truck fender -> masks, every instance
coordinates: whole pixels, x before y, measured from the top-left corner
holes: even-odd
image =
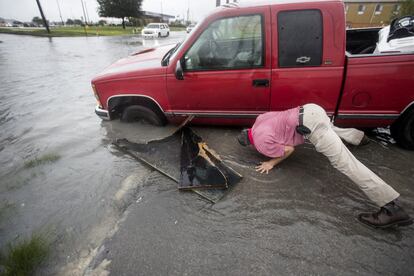
[[[122,114],[123,110],[127,107],[132,105],[136,105],[143,106],[152,110],[159,116],[165,120],[165,114],[163,109],[159,103],[155,99],[151,97],[146,95],[136,94],[120,94],[109,97],[107,101],[108,111],[112,114]]]

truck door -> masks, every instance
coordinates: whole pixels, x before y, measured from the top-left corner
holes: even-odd
[[[333,114],[340,92],[343,74],[345,49],[344,48],[344,29],[343,6],[330,7],[331,3],[316,2],[314,3],[300,3],[287,6],[281,5],[272,6],[272,65],[271,110],[281,110],[308,103],[315,103],[323,106],[329,115]],[[341,11],[338,15],[332,12]]]
[[[184,80],[177,80],[174,74],[167,74],[167,87],[171,110],[175,114],[186,114],[191,113],[200,116],[219,115],[220,117],[245,118],[251,117],[269,110],[270,98],[270,54],[266,48],[265,42],[270,36],[270,19],[269,15],[270,9],[265,7],[259,7],[252,10],[244,11],[245,14],[227,14],[225,18],[219,17],[212,19],[208,25],[199,29],[203,28],[198,35],[194,34],[197,38],[179,54],[184,73]]]

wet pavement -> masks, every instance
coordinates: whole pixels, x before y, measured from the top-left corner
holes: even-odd
[[[134,160],[111,145],[112,139],[125,138],[136,143],[167,136],[174,130],[173,126],[159,128],[138,124],[123,124],[118,121],[102,122],[93,112],[95,102],[90,86],[90,78],[114,61],[142,48],[142,40],[138,37],[40,38],[26,36],[0,35],[0,116],[0,247],[36,232],[46,233],[52,241],[52,255],[38,274],[81,275],[86,268],[87,274],[136,275],[279,275],[292,274],[355,275],[414,275],[414,226],[383,231],[370,229],[358,223],[355,218],[358,212],[375,209],[353,183],[331,167],[327,160],[307,144],[300,146],[294,154],[267,175],[258,174],[253,167],[264,158],[252,150],[240,147],[236,141],[237,129],[218,127],[193,127],[209,147],[219,153],[224,162],[245,177],[214,206],[192,192],[179,192],[176,183]],[[414,152],[406,151],[388,143],[381,131],[381,138],[364,147],[352,147],[351,151],[364,163],[401,193],[401,203],[410,214],[414,215]],[[58,156],[58,160],[33,167],[24,166],[28,161],[46,154]],[[148,44],[168,44],[184,38],[185,33],[174,33],[167,39],[144,41]]]
[[[150,173],[139,186],[134,202],[130,207],[116,234],[106,240],[92,266],[100,272],[104,268],[113,275],[307,275],[412,275],[414,271],[414,235],[413,227],[385,230],[374,230],[358,223],[355,217],[359,212],[376,209],[352,182],[331,167],[326,158],[315,152],[310,144],[300,146],[292,156],[267,175],[260,175],[253,170],[254,164],[263,159],[253,151],[240,147],[235,140],[238,133],[237,129],[195,128],[211,148],[219,152],[224,162],[243,174],[244,179],[238,184],[218,203],[213,206],[191,193],[179,193],[175,183],[155,172]],[[351,149],[357,157],[397,189],[402,195],[401,202],[412,215],[414,210],[413,167],[413,153],[402,150],[393,145],[384,146],[378,142],[372,142],[369,146]]]

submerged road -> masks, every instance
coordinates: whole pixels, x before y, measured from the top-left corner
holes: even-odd
[[[358,223],[355,217],[359,212],[376,209],[351,181],[331,167],[327,159],[316,152],[310,144],[301,145],[291,157],[267,175],[261,175],[254,171],[254,164],[264,159],[251,149],[242,148],[235,140],[239,130],[195,127],[196,132],[204,138],[210,147],[218,152],[227,164],[244,175],[244,179],[218,203],[214,205],[204,201],[195,194],[179,192],[176,184],[154,171],[145,177],[136,190],[135,201],[129,208],[116,234],[106,240],[92,266],[100,271],[109,271],[111,275],[327,275],[414,275],[414,227],[384,230],[374,230]],[[402,194],[401,202],[410,214],[414,213],[413,161],[414,153],[402,150],[394,145],[384,145],[376,140],[367,146],[351,148],[353,153],[364,163],[387,181]]]
[[[95,100],[90,85],[91,78],[114,61],[142,48],[179,42],[186,33],[172,33],[169,38],[143,41],[140,37],[43,38],[0,34],[0,128],[0,246],[3,250],[7,245],[36,233],[45,233],[51,242],[51,255],[38,273],[42,275],[80,275],[84,274],[112,275],[265,275],[308,274],[339,275],[414,275],[414,226],[383,231],[368,228],[355,221],[358,212],[376,209],[352,182],[332,168],[326,158],[317,153],[310,144],[301,145],[290,158],[266,175],[256,173],[253,166],[264,159],[251,149],[240,147],[235,138],[239,129],[195,126],[195,130],[224,161],[245,177],[218,203],[213,205],[191,192],[179,192],[175,183],[127,156],[110,145],[114,138],[125,138],[137,142],[166,137],[174,130],[174,126],[159,128],[137,124],[123,124],[118,121],[102,122],[94,113]],[[401,193],[401,202],[409,214],[414,215],[414,152],[402,150],[393,144],[375,139],[370,145],[350,148],[359,159]],[[162,152],[167,157],[178,152],[176,146]],[[170,168],[177,168],[178,164],[172,163]]]

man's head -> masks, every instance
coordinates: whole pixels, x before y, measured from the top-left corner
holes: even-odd
[[[248,129],[243,129],[239,135],[237,137],[239,143],[243,146],[247,146],[251,144],[249,138],[248,133]]]

